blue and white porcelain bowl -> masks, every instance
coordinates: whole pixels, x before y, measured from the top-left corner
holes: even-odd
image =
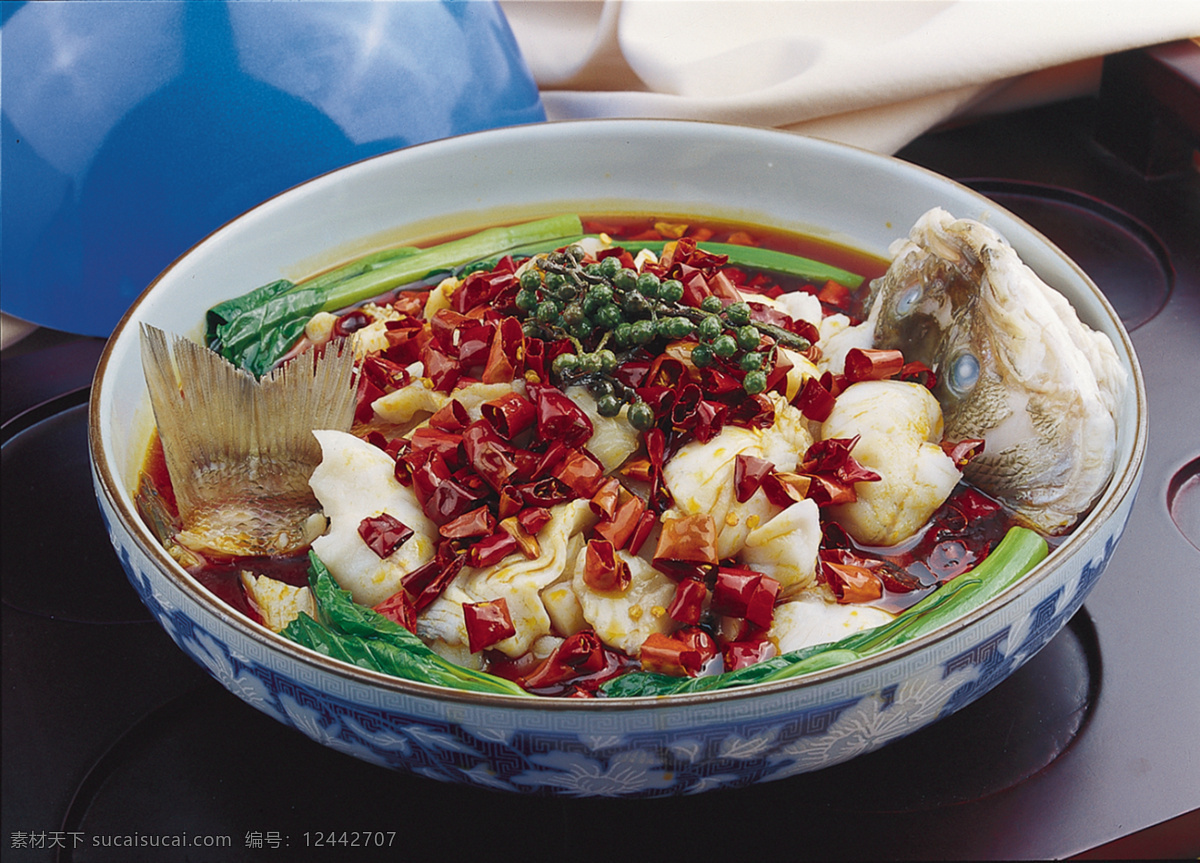
[[[692,122],[615,120],[555,123],[495,130],[419,145],[369,159],[310,181],[258,206],[202,240],[161,274],[121,320],[100,362],[88,418],[95,488],[114,546],[138,594],[178,645],[241,699],[319,742],[364,760],[437,779],[511,791],[587,796],[650,796],[686,794],[773,780],[846,761],[933,723],[983,695],[1041,649],[1083,603],[1119,541],[1139,483],[1147,434],[1144,384],[1127,334],[1111,306],[1083,272],[1035,230],[980,195],[937,175],[900,161],[836,144],[772,131]],[[153,426],[139,358],[138,323],[145,322],[199,339],[205,310],[217,300],[281,277],[297,278],[385,244],[559,212],[681,212],[768,224],[824,236],[879,255],[932,206],[988,222],[1009,239],[1027,263],[1066,295],[1087,323],[1110,336],[1133,382],[1118,418],[1119,462],[1112,484],[1082,526],[1019,584],[969,615],[887,653],[796,679],[707,694],[608,700],[536,699],[456,691],[371,673],[302,648],[230,610],[175,564],[136,515],[131,492]]]

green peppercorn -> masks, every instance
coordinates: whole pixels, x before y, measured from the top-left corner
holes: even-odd
[[[609,349],[605,348],[596,352],[600,365],[600,371],[605,374],[612,374],[616,369],[618,365],[618,360],[615,353]]]
[[[684,286],[679,280],[671,279],[663,282],[660,286],[658,295],[661,300],[668,303],[674,303],[678,302],[682,299],[684,292]]]
[[[615,256],[610,255],[600,261],[600,274],[605,278],[611,280],[622,268],[619,259]]]
[[[652,299],[658,296],[660,285],[660,280],[655,274],[648,272],[643,272],[637,277],[636,287],[639,292],[648,298]]]
[[[633,345],[632,324],[628,322],[621,322],[613,331],[613,338],[618,347],[624,348]]]
[[[738,328],[735,334],[735,338],[739,347],[744,350],[751,351],[758,347],[761,338],[759,330],[754,325],[746,325]]]
[[[566,302],[570,302],[575,300],[579,297],[579,292],[576,286],[568,280],[555,291],[554,296],[561,301]]]
[[[613,290],[608,284],[598,284],[591,287],[587,294],[587,299],[595,303],[599,306],[613,302]]]
[[[560,378],[574,372],[578,365],[578,358],[574,353],[566,352],[557,356],[553,361],[551,367],[552,373]]]
[[[650,320],[639,320],[632,324],[631,332],[633,344],[643,345],[652,341],[655,337],[655,325]]]
[[[737,345],[735,340],[732,336],[726,335],[721,335],[712,342],[712,351],[718,356],[724,358],[731,358],[737,351]]]
[[[612,382],[603,378],[599,378],[591,381],[587,385],[587,389],[589,393],[598,399],[612,394],[614,390]]]
[[[694,366],[698,368],[703,368],[708,366],[714,361],[714,356],[710,346],[703,344],[698,344],[692,349],[691,356],[691,360]]]
[[[639,318],[644,317],[650,313],[650,301],[643,295],[635,291],[631,291],[623,295],[622,300],[622,304],[627,316],[633,318]]]
[[[704,312],[717,313],[722,310],[723,305],[719,297],[713,295],[709,295],[702,300],[700,307]]]
[[[601,277],[600,265],[597,261],[592,263],[588,264],[583,268],[585,274],[592,277]]]
[[[568,332],[577,339],[584,342],[595,334],[595,326],[590,320],[586,318],[579,323],[569,327]]]
[[[539,301],[536,291],[523,288],[516,293],[515,302],[518,309],[525,312],[532,312],[537,308]]]
[[[749,323],[751,319],[750,308],[748,304],[744,302],[735,302],[726,307],[724,313],[727,321],[732,325],[736,327],[744,326]]]
[[[564,306],[561,315],[562,323],[568,327],[573,326],[585,321],[585,314],[582,306],[578,301],[573,301]]]
[[[584,248],[578,244],[572,244],[565,248],[566,253],[578,261],[583,259],[587,254]]]
[[[593,315],[593,318],[598,326],[609,331],[613,329],[623,322],[624,317],[620,309],[611,302],[597,309]]]
[[[550,324],[557,323],[560,317],[562,307],[557,301],[550,299],[546,299],[539,303],[536,310],[536,317],[539,322],[546,324]]]
[[[627,417],[630,424],[636,429],[640,431],[644,431],[650,429],[654,424],[655,417],[653,409],[643,401],[639,400],[631,404],[628,410]]]
[[[739,361],[739,367],[746,372],[758,371],[762,368],[764,359],[764,354],[756,352],[749,352],[742,355]]]
[[[711,315],[702,319],[696,328],[698,338],[703,343],[711,343],[722,334],[723,328],[720,320],[715,315]]]
[[[546,275],[544,283],[545,287],[548,292],[556,294],[567,281],[566,277],[562,273],[552,272]]]
[[[636,288],[637,276],[637,272],[629,268],[621,268],[611,279],[613,285],[617,288],[623,291],[631,291]]]
[[[667,329],[666,334],[669,338],[678,339],[684,338],[691,334],[695,328],[693,323],[685,317],[679,316],[667,318]]]
[[[541,287],[542,281],[539,271],[531,267],[525,270],[520,277],[519,284],[522,289],[532,292]]]
[[[579,356],[578,367],[578,371],[582,374],[594,374],[601,371],[601,362],[599,357],[594,353],[584,353]]]
[[[767,377],[764,371],[753,371],[746,374],[743,380],[743,388],[749,394],[753,395],[761,392],[765,390],[767,382]]]
[[[608,394],[598,399],[597,404],[597,411],[601,417],[616,417],[620,412],[622,405],[621,401],[614,395]]]

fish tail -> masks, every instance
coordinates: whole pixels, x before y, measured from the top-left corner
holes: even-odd
[[[320,448],[311,430],[329,428],[347,431],[353,420],[355,397],[354,353],[347,344],[331,345],[320,355],[303,355],[258,379],[208,349],[184,338],[142,323],[141,332],[142,363],[166,463],[184,523],[218,492],[229,487],[213,477],[232,472],[240,465],[268,463],[310,472],[320,460]]]

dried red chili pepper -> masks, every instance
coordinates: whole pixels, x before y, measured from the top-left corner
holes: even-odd
[[[468,646],[471,653],[475,653],[490,647],[514,635],[516,630],[508,610],[506,599],[501,596],[496,599],[474,603],[463,603],[462,608],[468,639]]]
[[[888,379],[899,373],[904,365],[904,358],[901,351],[893,349],[884,350],[852,348],[845,357],[844,374],[849,384],[863,381]]]
[[[796,406],[806,418],[818,422],[824,422],[831,413],[835,403],[835,397],[816,377],[809,377],[805,381],[794,402]]]
[[[716,647],[714,642],[710,653],[701,646],[695,646],[682,639],[665,635],[661,633],[652,633],[643,643],[639,652],[639,657],[643,670],[678,677],[694,677],[701,673],[706,662],[716,654]]]
[[[509,442],[530,427],[536,421],[537,413],[532,402],[515,392],[511,392],[481,405],[481,415],[501,437]]]
[[[485,504],[469,511],[440,526],[439,531],[441,536],[451,539],[457,539],[487,536],[492,534],[496,528],[496,519]]]
[[[438,554],[430,561],[407,574],[401,580],[401,585],[413,598],[413,607],[418,614],[442,593],[445,588],[461,571],[466,562],[465,556],[452,552],[443,552],[444,546],[439,548]]]
[[[493,489],[498,491],[505,487],[517,472],[517,467],[513,459],[512,447],[498,436],[488,421],[479,420],[470,424],[460,435],[467,464]]]
[[[568,487],[555,477],[546,477],[535,482],[520,485],[516,487],[523,502],[528,505],[540,507],[548,507],[574,499],[574,495]]]
[[[778,581],[761,573],[745,568],[724,566],[719,568],[713,585],[711,609],[714,613],[743,619],[765,629],[769,627],[773,618],[774,602],[781,586]]]
[[[954,462],[960,470],[972,459],[984,452],[985,441],[980,439],[966,439],[958,442],[942,441],[941,448]]]
[[[413,530],[388,513],[382,512],[378,515],[362,519],[357,529],[359,535],[368,546],[379,558],[386,559],[414,534]]]
[[[560,441],[570,447],[581,447],[593,434],[593,426],[586,413],[568,397],[555,387],[545,384],[529,384],[527,390],[537,410],[537,428],[539,439],[547,441]]]
[[[753,665],[778,655],[778,649],[774,643],[764,637],[750,640],[730,642],[724,645],[722,652],[725,671],[732,671]]]
[[[642,547],[650,535],[658,520],[656,515],[652,512],[643,512],[639,518],[637,524],[631,533],[627,547],[627,551],[632,555],[638,555]]]
[[[471,422],[465,408],[457,399],[451,399],[448,403],[440,408],[430,417],[428,422],[430,427],[448,433],[460,432]]]
[[[828,280],[817,293],[818,298],[822,303],[836,307],[840,311],[845,311],[849,306],[851,297],[849,288],[832,280]]]
[[[583,685],[585,689],[593,690],[602,682],[623,672],[628,665],[628,661],[607,649],[592,630],[584,630],[568,637],[531,673],[520,680],[521,685],[528,691],[543,694],[558,694],[565,691],[569,685]]]
[[[848,604],[866,602],[882,597],[883,584],[878,575],[866,567],[852,564],[845,564],[821,560],[821,579],[827,583],[835,595],[839,604]]]
[[[430,380],[436,390],[447,393],[451,392],[462,376],[462,369],[458,360],[439,349],[431,342],[426,346],[421,355],[421,360],[424,365],[425,374]]]
[[[507,556],[521,550],[517,540],[507,531],[502,529],[491,535],[480,540],[472,545],[467,554],[469,565],[478,568],[482,568],[494,565]]]
[[[410,436],[411,448],[410,452],[414,454],[430,450],[438,454],[446,464],[449,469],[462,463],[462,454],[460,450],[462,443],[462,436],[458,433],[444,431],[437,428],[426,426],[415,430]]]
[[[542,528],[552,520],[552,515],[549,510],[542,507],[532,506],[521,510],[516,516],[522,528],[532,535],[538,534]]]
[[[356,422],[366,423],[374,420],[374,413],[373,404],[375,400],[385,395],[384,391],[365,375],[360,375],[357,383],[355,413],[354,417]]]
[[[584,563],[583,580],[591,589],[602,592],[611,592],[624,593],[631,585],[631,575],[628,563],[619,557],[611,542],[601,539],[592,539],[587,542]]]
[[[406,592],[402,589],[375,606],[373,610],[415,634],[416,633],[417,619],[416,610]]]
[[[898,375],[900,380],[916,383],[931,390],[936,386],[937,380],[936,374],[926,364],[916,361],[905,363]]]
[[[746,502],[762,485],[764,478],[776,469],[771,462],[761,458],[739,454],[735,457],[734,476],[735,498],[740,503]]]
[[[563,482],[579,498],[590,498],[598,491],[605,478],[602,465],[585,451],[572,449],[551,471],[551,475]]]
[[[622,498],[622,493],[629,494],[615,477],[605,477],[590,499],[589,506],[596,515],[606,520],[611,521]]]
[[[645,503],[638,496],[631,493],[622,486],[619,490],[618,501],[610,518],[597,524],[595,528],[596,534],[612,542],[615,548],[621,549],[629,545],[645,512]]]
[[[361,309],[353,309],[339,316],[334,323],[332,330],[333,338],[343,338],[371,324],[371,317]]]
[[[687,624],[699,624],[703,610],[703,604],[708,594],[707,586],[700,579],[689,577],[678,582],[672,601],[667,609],[668,616],[679,622]]]
[[[519,370],[524,336],[520,321],[514,317],[504,317],[496,328],[492,338],[482,377],[483,383],[504,383],[513,380]]]
[[[406,368],[398,363],[378,355],[365,357],[362,363],[362,374],[368,378],[385,393],[394,391],[408,385],[411,381],[411,377]]]
[[[715,565],[718,561],[716,546],[717,531],[713,517],[706,513],[662,519],[660,535],[653,559],[654,567],[668,571],[680,564],[690,565],[689,569],[699,565]]]
[[[791,472],[772,472],[763,478],[761,487],[770,502],[777,506],[786,507],[807,498],[813,483],[813,478]]]
[[[517,516],[509,516],[499,522],[500,528],[511,536],[522,554],[528,559],[536,559],[540,554],[540,545],[536,537],[525,529],[521,524]]]

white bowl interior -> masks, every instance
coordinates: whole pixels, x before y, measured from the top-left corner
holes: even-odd
[[[119,486],[108,490],[122,512],[133,514],[132,491],[152,426],[139,355],[139,321],[200,339],[205,310],[215,303],[281,277],[299,278],[377,247],[556,213],[667,212],[765,224],[822,237],[880,255],[928,209],[938,205],[956,215],[986,221],[1008,239],[1029,265],[1070,300],[1085,323],[1108,334],[1135,381],[1119,419],[1118,465],[1131,465],[1144,443],[1144,390],[1131,344],[1113,309],[1077,266],[1029,226],[979,194],[935,174],[897,160],[827,142],[766,130],[689,122],[616,120],[554,123],[492,131],[421,145],[366,160],[319,178],[268,201],[215,232],[174,263],[133,306],[111,338],[93,396],[100,435],[98,457]],[[1113,481],[1097,512],[1116,494],[1128,491],[1132,467]],[[149,547],[156,541],[135,516],[128,527]]]

